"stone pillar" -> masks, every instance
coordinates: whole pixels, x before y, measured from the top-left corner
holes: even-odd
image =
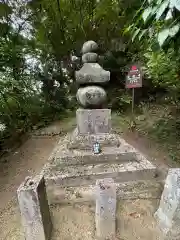
[[[20,186],[17,191],[19,205],[21,214],[22,224],[24,232],[24,236],[26,240],[49,240],[50,238],[51,233],[52,229],[52,225],[49,208],[47,198],[44,177],[39,175],[33,179],[29,178],[26,179]]]
[[[105,70],[97,63],[98,57],[97,53],[98,47],[97,43],[93,41],[89,41],[83,44],[82,51],[83,55],[82,57],[83,67],[78,71],[76,71],[76,81],[79,87],[77,94],[77,99],[82,109],[78,109],[76,113],[77,121],[77,125],[79,134],[92,134],[105,133],[109,133],[111,129],[111,111],[108,109],[104,109],[105,104],[107,96],[105,91],[103,88],[104,84],[110,80],[110,72]]]
[[[116,228],[116,187],[113,179],[109,178],[105,179],[96,181],[96,211],[95,215],[96,231],[96,236],[98,240],[106,240],[106,239],[110,240],[115,238]]]
[[[163,193],[162,194],[159,207],[157,211],[154,215],[158,222],[158,224],[160,228],[164,234],[167,240],[176,240],[180,239],[180,168],[175,168],[169,170],[166,180]]]

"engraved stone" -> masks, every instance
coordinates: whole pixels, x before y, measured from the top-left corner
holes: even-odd
[[[76,113],[77,123],[78,133],[81,134],[92,134],[105,133],[109,133],[111,130],[111,110],[109,109],[91,109],[93,110],[85,109],[78,109]]]
[[[100,106],[106,101],[106,93],[104,89],[100,87],[96,86],[88,86],[90,87],[79,88],[78,92],[77,93],[77,99],[81,106],[85,107],[85,108],[89,107]]]
[[[116,221],[116,186],[113,179],[109,178],[105,179],[99,180],[96,181],[96,213],[95,217],[96,227],[96,235],[97,239],[105,240],[108,239],[114,239],[115,235],[116,227],[115,223]]]
[[[155,217],[157,220],[160,228],[166,237],[167,240],[171,239],[172,240],[178,240],[180,237],[180,185],[180,168],[177,168],[173,169],[169,169],[169,171],[166,180],[163,193],[162,194],[159,207],[156,213],[155,212]]]

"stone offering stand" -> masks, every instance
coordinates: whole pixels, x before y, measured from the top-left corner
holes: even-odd
[[[39,174],[34,179],[28,178],[22,183],[17,192],[22,219],[22,223],[24,234],[26,240],[45,240],[50,239],[53,234],[53,219],[51,215],[51,206],[58,205],[86,204],[90,203],[95,205],[94,219],[95,229],[93,239],[109,240],[116,240],[116,207],[118,202],[122,199],[161,199],[160,206],[155,215],[159,227],[162,231],[164,235],[164,239],[179,239],[180,229],[178,224],[180,220],[179,206],[180,202],[180,170],[170,170],[167,177],[158,169],[143,155],[111,130],[111,110],[103,108],[106,98],[106,93],[100,85],[110,80],[110,73],[102,69],[96,61],[98,56],[96,52],[98,48],[97,44],[91,40],[84,44],[82,49],[83,55],[82,59],[84,64],[81,70],[76,73],[76,78],[80,87],[77,94],[77,99],[83,108],[77,110],[77,127],[73,133],[66,135],[55,148],[47,163]],[[94,142],[99,142],[102,150],[101,154],[94,154],[92,150]],[[166,183],[164,188],[165,178]]]

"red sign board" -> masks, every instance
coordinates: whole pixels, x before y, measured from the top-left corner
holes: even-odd
[[[140,68],[136,65],[132,65],[128,73],[126,80],[126,88],[138,88],[142,87],[142,73]]]

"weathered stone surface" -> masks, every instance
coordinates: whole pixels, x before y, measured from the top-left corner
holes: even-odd
[[[101,147],[118,147],[121,145],[119,136],[117,134],[107,133],[99,134],[95,134],[79,135],[78,129],[76,128],[71,136],[69,136],[67,144],[67,148],[71,150],[71,149],[88,150],[92,150],[92,148],[93,144],[97,141],[100,143]],[[125,151],[125,148],[124,150],[121,151]]]
[[[96,235],[97,239],[103,240],[110,239],[108,240],[114,239],[116,231],[116,186],[113,179],[109,178],[105,179],[99,180],[96,181],[96,211],[95,215],[96,229]]]
[[[17,191],[18,196],[18,200],[21,214],[22,223],[24,231],[24,236],[26,240],[49,240],[51,233],[52,229],[52,225],[50,213],[47,198],[44,177],[40,175],[33,179],[29,178],[24,181],[20,186]]]
[[[169,169],[168,175],[165,183],[164,190],[162,194],[160,204],[158,209],[156,213],[155,214],[155,218],[157,219],[160,228],[168,240],[176,240],[180,239],[180,187],[180,168],[175,168],[177,169]]]
[[[98,49],[98,44],[95,42],[91,40],[88,41],[83,44],[82,51],[83,54],[90,52],[96,52]]]
[[[109,109],[94,109],[90,110],[86,109],[78,109],[76,112],[77,126],[79,135],[80,134],[92,134],[105,133],[109,133],[111,130],[111,110]]]
[[[78,84],[93,83],[97,83],[102,84],[110,81],[110,73],[109,71],[105,71],[98,63],[84,63],[83,67],[78,71],[77,70],[75,74],[76,80],[76,81]]]
[[[49,182],[47,178],[47,189],[48,199],[50,204],[57,204],[64,203],[62,204],[84,203],[94,203],[95,199],[95,185],[82,186],[72,187],[63,187],[55,182],[50,181]],[[116,191],[117,199],[120,200],[124,200],[145,199],[160,199],[162,193],[163,187],[163,182],[155,180],[146,180],[142,181],[137,180],[133,181],[132,181],[120,183],[116,183]]]
[[[95,53],[87,53],[83,55],[82,58],[82,62],[85,63],[96,63],[98,59],[98,55]]]
[[[106,100],[106,93],[104,89],[100,87],[96,86],[91,86],[87,87],[79,88],[76,96],[78,101],[81,105],[82,106],[86,108],[89,107],[93,107],[98,106],[100,107]]]
[[[79,165],[105,163],[112,162],[110,163],[115,163],[120,162],[118,163],[132,162],[137,161],[136,158],[136,154],[133,152],[122,152],[120,148],[114,147],[103,147],[101,153],[96,155],[92,154],[92,144],[91,146],[91,150],[82,151],[80,150],[71,150],[70,153],[68,151],[67,154],[63,155],[61,151],[56,152],[52,165],[56,164],[57,166],[60,165],[67,165],[65,166],[72,165]]]
[[[103,163],[80,165],[76,165],[76,167],[73,165],[67,165],[67,166],[59,164],[54,163],[51,164],[46,172],[45,176],[49,183],[61,186],[61,187],[66,186],[72,187],[81,186],[85,186],[95,184],[95,181],[100,178],[113,178],[117,182],[124,182],[138,180],[148,180],[154,179],[158,180],[158,171],[155,166],[151,164],[148,160],[144,160],[140,162],[138,162],[112,163],[106,163],[108,162]]]

